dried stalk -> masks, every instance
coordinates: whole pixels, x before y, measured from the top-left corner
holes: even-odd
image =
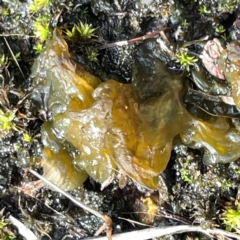
[[[19,234],[23,236],[26,240],[38,240],[38,239],[33,232],[29,229],[22,223],[17,219],[15,218],[11,215],[9,217],[10,222],[15,226],[18,228]]]
[[[199,232],[208,235],[209,237],[213,237],[213,236],[217,239],[233,239],[240,240],[240,236],[239,235],[222,230],[218,229],[203,229],[203,228],[199,226],[184,225],[180,225],[178,226],[165,227],[157,228],[151,228],[124,233],[116,234],[112,235],[112,240],[123,240],[130,239],[145,240],[163,236],[168,235],[183,233],[190,232]],[[86,238],[83,240],[105,240],[108,238],[104,237],[100,237],[96,238]]]
[[[152,38],[155,38],[159,36],[160,35],[162,36],[165,42],[169,44],[169,42],[165,35],[164,30],[174,28],[172,27],[167,27],[169,28],[164,28],[160,30],[154,31],[150,33],[147,33],[146,35],[135,38],[129,40],[125,40],[112,43],[102,45],[97,47],[100,50],[118,46],[119,47],[126,45],[132,44],[137,42]]]

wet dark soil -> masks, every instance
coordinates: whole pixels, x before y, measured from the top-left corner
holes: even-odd
[[[0,108],[10,128],[0,124],[0,207],[1,217],[8,225],[0,230],[0,239],[11,239],[11,235],[18,239],[24,239],[13,225],[9,224],[8,217],[12,215],[32,230],[39,239],[78,239],[90,237],[102,226],[103,222],[95,216],[75,206],[72,202],[62,195],[37,182],[37,178],[26,171],[29,167],[42,174],[42,157],[41,126],[44,120],[31,102],[31,67],[38,54],[34,48],[40,41],[35,35],[33,24],[38,18],[47,15],[49,19],[49,40],[54,28],[60,28],[67,41],[73,60],[82,65],[84,69],[97,76],[103,81],[113,79],[126,84],[131,83],[133,68],[138,50],[147,42],[150,58],[163,61],[168,70],[177,75],[182,75],[191,89],[211,95],[231,95],[230,86],[207,71],[200,60],[187,71],[171,54],[183,48],[199,59],[207,40],[216,38],[222,41],[225,45],[232,40],[239,41],[239,27],[238,20],[239,10],[236,0],[204,1],[183,0],[167,1],[94,0],[52,1],[44,8],[34,13],[28,9],[32,2],[15,0],[6,1],[2,0],[0,6]],[[205,228],[217,228],[229,231],[240,230],[224,225],[223,214],[228,208],[236,209],[239,201],[240,161],[226,163],[206,164],[203,160],[203,150],[185,145],[176,137],[169,164],[159,178],[159,190],[155,191],[141,186],[128,178],[126,187],[120,188],[118,177],[101,192],[101,185],[89,177],[82,187],[69,192],[86,205],[111,216],[113,220],[113,233],[117,233],[141,229],[146,227],[122,219],[128,219],[154,226],[171,226],[183,224],[199,225]],[[195,97],[189,93],[185,98],[184,104],[192,114],[207,118],[205,112],[212,116],[212,99],[209,103],[199,94]],[[81,21],[91,24],[96,29],[95,36],[86,42],[81,40],[75,41],[68,38],[65,33]],[[135,41],[126,45],[109,47],[111,43],[133,39],[161,30],[150,39]],[[209,237],[196,233],[169,236],[165,239],[211,239]],[[225,105],[220,105],[221,114],[229,118],[240,118],[237,114],[231,115]],[[143,73],[150,79],[153,74],[150,62],[146,61]],[[156,52],[154,47],[159,37],[166,47]],[[91,61],[88,56],[89,51],[98,51],[97,61]],[[201,72],[200,78],[193,77],[196,70]],[[5,114],[12,113],[13,119]],[[236,107],[231,113],[239,111]],[[12,56],[11,51],[17,59]],[[199,108],[205,110],[200,112]]]

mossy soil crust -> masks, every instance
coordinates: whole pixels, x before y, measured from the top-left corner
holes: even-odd
[[[185,0],[181,1],[101,0],[51,1],[47,0],[23,1],[1,1],[0,10],[0,239],[23,239],[27,238],[9,220],[13,216],[21,222],[36,235],[37,239],[83,239],[93,236],[103,224],[102,220],[78,207],[63,195],[53,190],[31,174],[27,169],[33,169],[72,195],[82,203],[112,218],[114,234],[138,230],[151,227],[163,227],[181,225],[199,226],[214,231],[210,235],[194,232],[168,235],[160,239],[207,239],[220,238],[218,230],[224,230],[223,235],[240,233],[239,185],[240,181],[240,152],[239,101],[240,77],[239,51],[240,47],[239,6],[236,0],[209,1]]]

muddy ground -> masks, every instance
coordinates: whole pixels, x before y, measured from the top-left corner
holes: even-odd
[[[45,186],[26,169],[32,168],[42,175],[44,160],[42,156],[41,126],[46,119],[32,101],[32,83],[31,68],[41,51],[40,44],[44,47],[52,35],[55,28],[59,28],[68,44],[72,59],[83,66],[85,70],[98,77],[104,82],[112,79],[125,84],[131,84],[133,74],[136,70],[136,59],[142,59],[144,77],[152,77],[151,62],[145,60],[146,54],[151,60],[160,59],[171,73],[183,77],[188,87],[198,92],[195,96],[192,91],[184,96],[184,105],[191,114],[206,117],[206,113],[212,116],[223,116],[238,122],[240,114],[236,105],[215,104],[216,97],[225,95],[231,97],[231,84],[224,79],[216,66],[210,69],[204,65],[203,50],[208,40],[217,39],[221,42],[223,50],[230,41],[239,42],[239,6],[236,0],[208,1],[185,0],[181,1],[141,0],[136,1],[120,0],[107,1],[103,0],[49,1],[34,1],[2,0],[0,6],[0,123],[0,239],[24,239],[9,221],[9,215],[13,216],[34,232],[38,239],[78,239],[90,237],[103,225],[102,220],[78,207],[65,197]],[[113,234],[142,229],[154,226],[196,225],[205,228],[215,228],[239,233],[240,219],[238,203],[239,199],[240,160],[232,161],[224,164],[220,162],[207,162],[203,160],[204,149],[196,145],[184,145],[179,137],[175,137],[169,164],[166,169],[159,177],[158,190],[152,190],[141,185],[129,178],[125,186],[119,188],[119,175],[116,176],[112,183],[101,191],[101,185],[89,177],[82,186],[69,192],[78,200],[102,213],[111,216],[113,221]],[[81,21],[90,24],[96,29],[93,36],[87,40],[70,38],[66,33]],[[228,239],[216,234],[209,236],[199,233],[194,232],[168,235],[160,239]],[[183,50],[198,60],[185,65],[176,57]],[[36,23],[43,19],[43,25],[47,30],[46,39],[42,37],[44,28],[36,29]],[[235,219],[226,219],[227,208],[236,212]],[[131,43],[118,46],[108,44],[134,39]],[[96,58],[89,57],[91,52],[97,52]],[[239,130],[237,122],[234,127]],[[157,43],[162,45],[156,48]],[[140,38],[145,35],[147,39]]]

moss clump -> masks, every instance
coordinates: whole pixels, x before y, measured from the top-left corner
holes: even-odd
[[[92,27],[92,24],[84,23],[80,21],[79,24],[75,24],[72,28],[71,31],[69,30],[66,31],[66,35],[72,40],[76,40],[79,39],[85,41],[87,41],[93,37],[97,37],[96,36],[94,33],[96,29]]]
[[[183,53],[176,54],[177,59],[176,62],[179,62],[184,69],[185,67],[187,71],[190,71],[190,66],[193,66],[198,60],[198,59],[192,56],[191,56],[186,52],[181,52]]]
[[[237,209],[232,208],[226,209],[223,214],[223,218],[222,219],[226,227],[226,230],[230,231],[234,230],[239,233],[240,233],[240,204],[238,204],[236,208]]]
[[[38,12],[39,10],[46,7],[50,2],[50,0],[34,0],[34,2],[29,6],[29,10],[34,13]]]

